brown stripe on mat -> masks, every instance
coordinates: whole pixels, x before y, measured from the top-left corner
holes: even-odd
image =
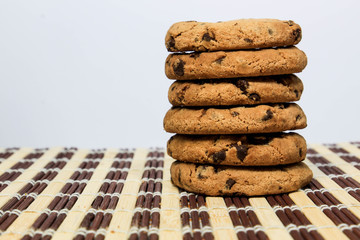
[[[354,145],[358,148],[360,148],[360,142],[356,141],[354,142],[349,142],[353,145]]]
[[[229,214],[235,229],[237,236],[239,240],[244,239],[259,239],[264,240],[269,238],[265,233],[258,218],[257,217],[247,197],[224,197],[224,200],[228,209]]]
[[[66,217],[68,212],[74,205],[78,199],[78,198],[87,184],[87,182],[91,177],[95,168],[99,165],[99,163],[104,156],[104,151],[95,151],[88,154],[83,162],[82,161],[78,168],[72,175],[60,192],[48,206],[46,210],[36,219],[32,226],[31,232],[29,235],[25,235],[22,239],[41,239],[46,240],[51,238],[53,234],[58,228]],[[70,159],[73,155],[67,154],[64,159]]]
[[[0,177],[0,192],[6,188],[9,184],[21,175],[24,170],[28,168],[38,159],[46,152],[42,151],[38,151],[40,150],[30,153],[21,160],[16,163],[9,169],[4,172]],[[13,154],[11,154],[7,156],[11,156]]]
[[[322,210],[325,215],[335,223],[340,230],[342,230],[345,235],[351,239],[360,239],[360,221],[353,213],[349,211],[347,207],[343,204],[322,186],[316,179],[312,179],[312,180],[308,186],[310,188],[304,189],[304,190],[308,197]]]
[[[281,221],[294,239],[315,239],[317,240],[324,239],[319,233],[316,229],[301,211],[295,204],[291,199],[288,194],[283,194],[279,195],[275,195],[266,197],[267,200],[272,207],[273,207],[276,214]]]
[[[4,231],[9,227],[16,218],[20,215],[22,211],[26,210],[27,208],[36,198],[47,186],[48,184],[58,173],[65,165],[68,159],[63,157],[63,154],[67,154],[67,150],[66,152],[62,154],[60,153],[41,170],[36,174],[34,178],[27,183],[20,191],[3,206],[1,207],[0,216],[0,230]]]
[[[117,205],[121,193],[134,155],[134,152],[124,151],[117,154],[111,167],[104,181],[99,190],[99,194],[92,203],[91,208],[87,213],[81,223],[80,228],[77,234],[74,239],[77,240],[89,239],[102,240],[104,239],[106,234],[106,230],[109,225],[113,215],[113,211]]]
[[[357,200],[360,201],[360,183],[355,180],[339,168],[312,149],[310,149],[312,153],[308,153],[307,158],[316,166],[323,172],[327,175],[335,182],[345,190],[352,196]]]
[[[330,150],[335,153],[341,158],[355,167],[360,170],[360,158],[359,158],[353,154],[352,154],[343,148],[338,146],[335,144],[328,144],[327,146],[329,150]]]
[[[1,162],[5,159],[9,158],[13,153],[14,152],[1,152],[0,155],[0,162]]]
[[[214,239],[210,222],[209,215],[207,211],[206,204],[204,196],[186,192],[185,190],[180,193],[180,210],[181,214],[180,215],[181,219],[183,239],[185,240],[192,239],[205,239],[207,240]]]
[[[162,188],[162,184],[164,160],[164,152],[156,150],[153,150],[148,153],[147,159],[142,177],[142,182],[140,186],[138,195],[135,206],[134,213],[131,223],[129,240],[139,239],[158,239],[159,237],[158,233],[159,229],[160,219],[160,209]]]
[[[17,148],[8,148],[6,149],[2,152],[0,154],[0,163],[4,160],[8,159],[11,156],[17,151],[20,149]]]

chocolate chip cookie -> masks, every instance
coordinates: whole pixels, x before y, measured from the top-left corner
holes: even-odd
[[[168,132],[172,133],[201,135],[230,134],[266,133],[275,132],[279,132],[288,130],[305,128],[307,124],[305,115],[301,108],[296,103],[283,103],[281,104],[276,104],[248,106],[242,106],[222,108],[221,107],[213,108],[188,108],[174,107],[167,112],[164,119],[164,129]]]
[[[174,184],[179,187],[191,192],[212,196],[231,195],[240,195],[253,196],[273,194],[277,194],[295,191],[307,185],[312,180],[312,171],[303,162],[288,165],[264,167],[237,167],[202,165],[191,163],[186,163],[175,161],[171,167],[171,178]]]
[[[192,21],[175,23],[171,26],[166,35],[165,40],[166,47],[170,52],[197,51],[210,51],[229,50],[246,49],[263,48],[294,45],[300,42],[302,36],[300,26],[292,21],[285,21],[273,19],[241,19],[230,21],[213,23]]]
[[[304,69],[307,63],[307,58],[304,52],[295,47],[287,47],[289,48],[284,48],[253,50],[226,51],[195,53],[175,54],[171,54],[167,57],[165,67],[165,72],[168,78],[180,80],[232,78],[254,76],[263,76],[288,74],[300,72]]]
[[[188,81],[175,81],[170,87],[168,93],[168,98],[170,103],[175,106],[206,106],[229,105],[247,105],[267,103],[275,103],[296,101],[300,99],[303,89],[302,81],[294,75],[279,75],[275,76],[253,77],[232,79]]]
[[[232,135],[175,135],[171,137],[167,144],[167,151],[170,156],[179,161],[207,164],[240,166],[265,166],[289,164],[299,162],[305,159],[306,152],[307,148],[305,139],[300,135],[296,133],[273,133],[271,134]]]

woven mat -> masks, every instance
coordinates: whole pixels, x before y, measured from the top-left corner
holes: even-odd
[[[296,192],[264,197],[207,197],[180,190],[171,184],[169,168],[173,160],[164,153],[164,149],[104,149],[90,150],[70,148],[33,149],[25,148],[0,149],[0,239],[178,239],[349,239],[360,239],[360,142],[322,145],[310,145],[306,161],[315,174],[311,184]]]

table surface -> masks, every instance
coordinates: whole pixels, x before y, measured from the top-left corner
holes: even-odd
[[[294,193],[259,197],[209,197],[193,194],[179,189],[171,184],[169,169],[173,160],[161,148],[145,149],[99,149],[95,150],[57,147],[48,149],[14,148],[0,148],[0,239],[159,239],[314,239],[360,239],[360,142],[331,144],[309,144],[306,162],[313,171],[314,177],[309,185]]]

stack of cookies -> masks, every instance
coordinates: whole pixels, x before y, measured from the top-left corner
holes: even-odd
[[[169,101],[173,106],[167,113],[164,119],[164,127],[167,132],[176,133],[168,142],[167,147],[168,154],[176,160],[171,167],[171,176],[174,184],[188,191],[214,196],[219,195],[245,195],[249,196],[284,193],[297,190],[310,182],[312,175],[311,170],[301,161],[305,159],[306,151],[306,143],[303,137],[296,133],[283,131],[306,128],[306,115],[294,101],[300,100],[303,89],[302,81],[292,73],[302,72],[307,63],[306,55],[295,46],[301,39],[301,27],[292,21],[283,21],[272,19],[245,19],[226,22],[204,23],[194,21],[177,23],[170,27],[165,38],[168,51],[177,52],[169,55],[166,60],[165,71],[168,78],[177,80],[171,85],[168,93]]]

